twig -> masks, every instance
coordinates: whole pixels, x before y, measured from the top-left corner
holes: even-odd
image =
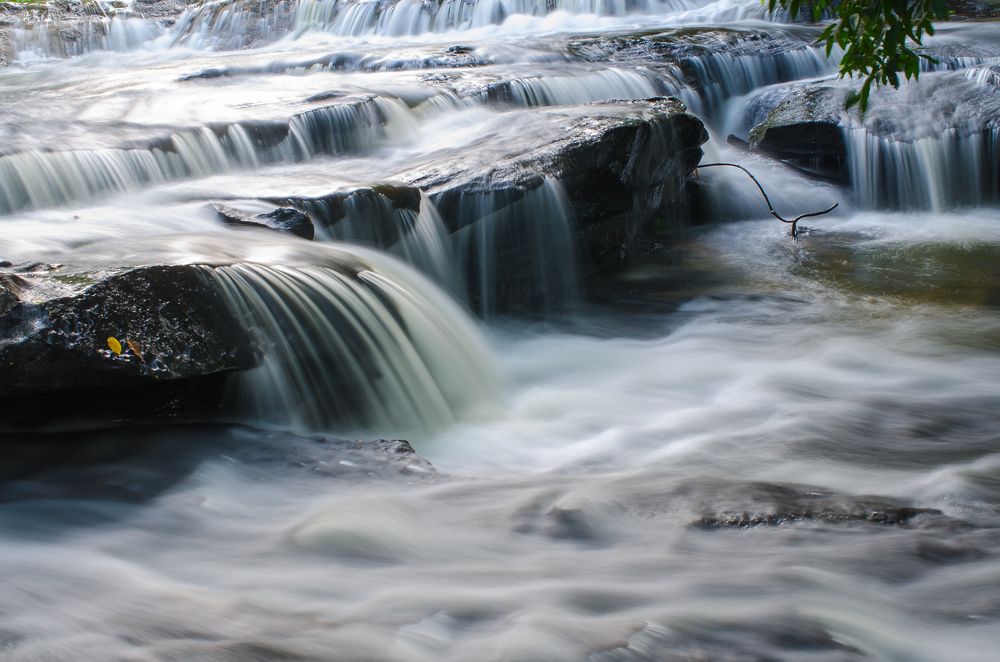
[[[754,183],[760,192],[764,199],[772,216],[784,223],[791,225],[791,236],[796,239],[798,235],[797,223],[804,218],[814,217],[826,214],[831,212],[838,207],[839,203],[835,203],[827,209],[821,211],[805,213],[800,215],[795,218],[790,220],[783,217],[775,210],[766,192],[763,187],[754,175],[744,167],[737,164],[725,162],[701,164],[695,168],[712,167],[731,167],[736,168],[744,172]]]

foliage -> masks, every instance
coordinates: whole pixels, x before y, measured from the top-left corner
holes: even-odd
[[[921,59],[935,61],[930,55],[916,52],[913,47],[921,44],[924,35],[934,35],[933,20],[947,20],[950,14],[945,0],[767,0],[769,9],[772,14],[779,6],[787,10],[793,19],[804,13],[816,22],[828,16],[834,18],[817,39],[818,44],[824,45],[828,56],[836,45],[845,50],[840,65],[840,77],[859,75],[864,79],[861,88],[848,96],[847,107],[858,105],[862,113],[867,109],[869,96],[873,84],[899,86],[901,73],[908,79],[917,79],[919,72]]]

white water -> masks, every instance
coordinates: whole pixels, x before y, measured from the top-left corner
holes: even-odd
[[[452,3],[441,6],[313,3],[259,16],[239,5],[209,5],[178,22],[172,47],[22,64],[1,72],[0,261],[65,263],[82,269],[149,263],[204,264],[264,350],[264,365],[233,383],[228,417],[254,427],[181,425],[70,434],[68,445],[0,484],[0,655],[5,660],[574,660],[993,660],[996,654],[1000,558],[997,413],[1000,409],[1000,211],[987,178],[997,165],[931,129],[916,142],[894,143],[860,130],[852,149],[857,180],[847,189],[807,180],[781,165],[711,142],[704,159],[747,162],[786,215],[842,203],[792,243],[741,174],[706,169],[698,173],[710,193],[697,227],[658,236],[659,247],[608,285],[607,305],[584,305],[570,205],[561,182],[551,177],[513,203],[484,192],[443,213],[426,194],[410,209],[378,184],[440,163],[479,164],[526,145],[545,107],[676,91],[724,138],[757,88],[830,73],[834,67],[781,27],[750,20],[728,26],[790,38],[787,50],[691,55],[692,87],[680,81],[681,64],[640,48],[626,57],[590,58],[579,44],[627,35],[631,25],[670,40],[676,26],[757,16],[755,3],[694,5],[534,4]],[[794,511],[818,495],[831,501],[872,494],[939,511],[903,526],[807,519],[775,526],[713,530],[692,525],[705,515]],[[400,476],[343,457],[336,446],[289,435],[289,430],[361,439],[382,435],[408,438],[440,475],[410,461]],[[315,245],[261,230],[222,227],[211,202],[262,212],[292,198],[319,220]],[[55,442],[43,434],[4,436],[5,447],[41,453]],[[993,85],[981,68],[948,73],[970,85]],[[974,26],[945,31],[952,43],[981,30]],[[335,222],[329,198],[338,193],[344,218]],[[911,126],[927,129],[932,119],[913,113]]]

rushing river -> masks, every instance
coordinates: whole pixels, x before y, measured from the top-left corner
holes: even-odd
[[[1000,649],[1000,214],[996,183],[972,184],[968,175],[999,166],[972,161],[967,147],[935,133],[933,109],[909,119],[929,130],[915,143],[892,143],[855,130],[850,186],[835,186],[726,144],[726,134],[747,135],[746,99],[773,84],[833,76],[837,61],[808,46],[810,28],[770,23],[757,2],[408,2],[301,1],[260,12],[257,3],[208,3],[172,25],[120,17],[61,47],[38,29],[17,32],[18,60],[0,72],[0,259],[14,263],[203,264],[233,305],[273,342],[266,364],[236,381],[226,423],[7,434],[4,442],[33,467],[0,487],[0,659],[11,660],[631,661],[698,660],[997,660]],[[569,248],[553,258],[551,247],[568,245],[572,222],[560,181],[547,180],[506,219],[544,301],[531,315],[508,315],[492,299],[494,264],[465,250],[512,240],[489,233],[449,236],[441,213],[425,197],[419,212],[361,205],[314,242],[224,227],[209,203],[222,201],[254,212],[264,199],[323,195],[339,188],[381,182],[443,160],[487,163],[490,146],[531,139],[524,127],[556,106],[678,95],[709,127],[705,161],[738,161],[750,167],[788,215],[841,204],[793,241],[739,172],[701,171],[707,198],[693,224],[663,231],[654,250],[586,296]],[[762,32],[802,44],[783,51],[706,56],[687,72],[643,59],[586,57],[606,39],[708,27]],[[407,439],[430,465],[328,455],[315,436]],[[941,44],[997,45],[996,23],[942,29]],[[353,354],[377,357],[381,378],[348,403],[337,398],[362,370]],[[985,55],[923,76],[944,89],[974,79]],[[415,229],[384,253],[367,222],[388,216]],[[339,336],[325,315],[340,306],[366,309],[350,335]],[[351,289],[336,268],[366,264],[369,290]],[[266,145],[251,137],[261,125],[284,127]],[[479,267],[477,294],[456,274]],[[345,101],[334,111],[315,110],[324,97]],[[300,343],[282,342],[283,333],[298,324]]]

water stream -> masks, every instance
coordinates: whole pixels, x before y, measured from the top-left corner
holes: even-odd
[[[638,661],[667,660],[995,660],[1000,647],[1000,126],[994,116],[984,131],[940,130],[938,108],[907,87],[873,106],[873,121],[845,128],[850,182],[821,181],[725,142],[752,129],[752,101],[784,85],[833,80],[837,61],[810,46],[815,29],[769,21],[756,0],[508,0],[235,2],[201,3],[169,25],[135,16],[102,19],[68,47],[39,24],[17,27],[17,61],[0,71],[0,262],[65,264],[81,270],[149,264],[198,264],[261,347],[263,364],[230,383],[224,422],[80,432],[19,432],[1,437],[10,447],[64,449],[0,484],[0,657],[4,660]],[[440,164],[483,165],[536,138],[531,126],[572,105],[661,95],[679,96],[710,130],[704,159],[746,163],[789,215],[841,203],[792,242],[739,172],[700,172],[701,204],[688,209],[690,225],[663,227],[651,251],[588,295],[572,207],[558,177],[540,177],[515,201],[485,190],[448,204],[432,192],[408,196],[401,180]],[[961,53],[921,79],[940,101],[995,87],[996,27],[969,23],[942,30],[940,44]],[[406,438],[435,469],[416,463],[391,476],[326,451],[315,435],[353,439]],[[215,204],[255,213],[292,202],[317,220],[316,242],[221,224]],[[876,120],[907,108],[907,135],[887,135]],[[917,509],[900,525],[877,520],[888,501]],[[764,520],[719,523],[735,513]]]

